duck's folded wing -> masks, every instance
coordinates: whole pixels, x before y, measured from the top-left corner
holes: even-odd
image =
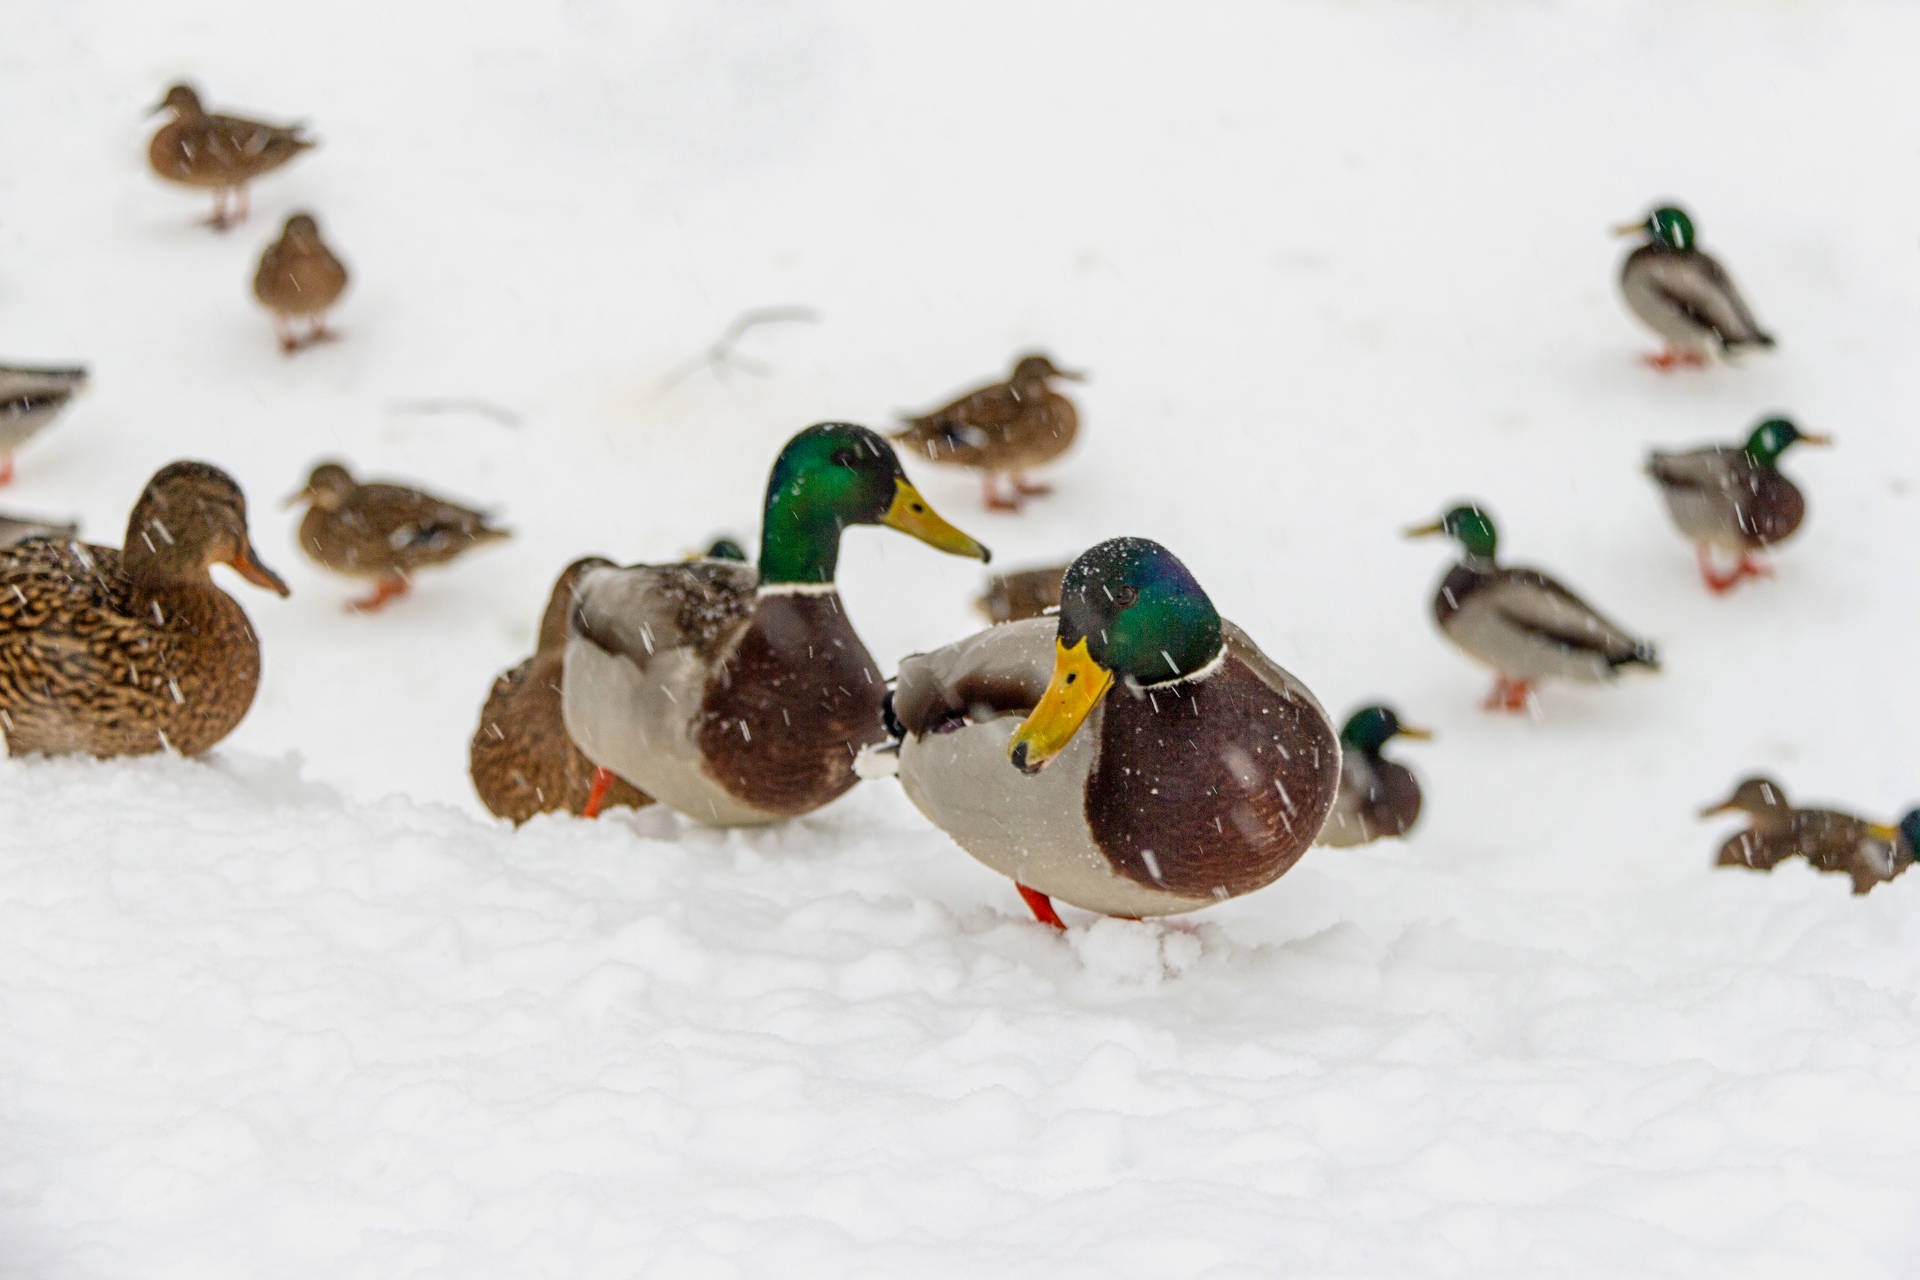
[[[1593,609],[1579,597],[1547,575],[1531,569],[1509,569],[1475,594],[1477,603],[1483,592],[1486,605],[1511,626],[1540,640],[1565,649],[1593,653],[1611,662],[1620,662],[1643,653],[1643,642]]]
[[[903,659],[893,696],[894,715],[907,731],[919,736],[936,730],[942,724],[958,720],[985,721],[1004,714],[1026,715],[1038,702],[1051,676],[1058,625],[1053,618],[1036,618],[995,626],[933,651]]]
[[[658,654],[690,648],[706,658],[717,655],[753,612],[758,578],[755,567],[721,559],[678,563],[595,569],[581,575],[569,621],[570,634],[607,653],[624,658],[644,670]]]
[[[125,673],[113,665],[113,653],[139,652],[152,642],[139,620],[113,607],[119,585],[114,550],[52,539],[35,539],[6,550],[0,557],[0,671],[11,673],[16,693],[29,702],[51,693],[54,685],[103,688],[121,682]]]
[[[402,486],[376,483],[361,486],[354,496],[353,510],[370,529],[377,530],[395,552],[441,551],[480,537],[504,536],[504,531],[489,526],[487,513]]]
[[[1706,489],[1722,487],[1727,483],[1739,455],[1737,451],[1721,447],[1714,447],[1681,452],[1656,452],[1650,453],[1647,470],[1661,484],[1678,489]]]
[[[1703,253],[1687,254],[1661,254],[1650,259],[1647,268],[1651,285],[1670,305],[1700,327],[1716,333],[1725,345],[1757,344],[1771,345],[1773,339],[1760,329],[1730,277],[1716,261]]]

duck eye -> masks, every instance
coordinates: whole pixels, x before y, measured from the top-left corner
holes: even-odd
[[[1114,603],[1122,609],[1132,605],[1138,599],[1138,590],[1130,584],[1121,584],[1111,589],[1111,596]]]

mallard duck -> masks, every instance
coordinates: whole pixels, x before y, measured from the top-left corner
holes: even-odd
[[[1045,567],[989,576],[985,593],[975,600],[975,608],[992,622],[1005,622],[1037,617],[1060,605],[1061,581],[1067,565],[1054,565]]]
[[[52,422],[85,386],[88,371],[79,367],[66,368],[0,365],[0,485],[10,483],[14,476],[13,452]]]
[[[1316,842],[1330,847],[1354,847],[1384,838],[1404,836],[1415,824],[1421,811],[1422,795],[1418,781],[1408,768],[1382,755],[1383,746],[1397,736],[1427,741],[1431,732],[1402,724],[1393,708],[1375,704],[1355,711],[1341,730],[1341,768],[1337,798]]]
[[[590,571],[581,580],[565,659],[564,706],[568,732],[601,770],[599,781],[622,777],[677,811],[715,826],[759,825],[797,816],[827,803],[855,785],[854,752],[881,736],[882,675],[848,620],[834,581],[842,531],[849,525],[885,524],[947,552],[987,560],[987,549],[937,516],[906,478],[891,446],[865,427],[824,422],[797,433],[778,455],[768,481],[757,567],[715,558]]]
[[[221,231],[248,216],[247,182],[277,168],[318,143],[303,135],[303,125],[277,126],[243,118],[205,113],[195,90],[186,84],[175,84],[152,112],[171,111],[174,116],[155,133],[149,146],[149,162],[154,172],[166,181],[214,191],[214,209],[208,223]]]
[[[409,590],[409,575],[421,568],[443,564],[474,547],[511,536],[507,530],[490,525],[487,513],[465,507],[413,488],[386,482],[358,483],[344,465],[330,460],[315,467],[304,488],[287,499],[286,506],[310,503],[299,527],[299,542],[312,561],[336,573],[375,579],[374,593],[349,605],[356,612],[373,612]]]
[[[1703,366],[1714,349],[1728,355],[1746,348],[1772,348],[1776,340],[1760,328],[1726,270],[1714,259],[1697,248],[1692,219],[1678,207],[1664,206],[1652,210],[1643,220],[1615,227],[1618,236],[1643,234],[1648,241],[1631,253],[1623,264],[1620,283],[1627,305],[1641,321],[1666,341],[1666,349],[1644,360],[1664,372],[1678,365]]]
[[[1757,776],[1744,779],[1726,800],[1701,810],[1701,818],[1737,811],[1750,817],[1753,826],[1727,840],[1720,850],[1715,864],[1768,871],[1790,857],[1801,856],[1819,871],[1849,875],[1856,895],[1869,893],[1874,886],[1904,872],[1913,861],[1912,846],[1901,830],[1830,809],[1798,809],[1788,802],[1781,786],[1769,778]]]
[[[561,690],[569,616],[579,578],[588,570],[613,567],[610,560],[590,556],[569,564],[554,585],[540,627],[535,651],[530,657],[497,677],[483,706],[469,749],[470,775],[478,795],[490,812],[518,824],[542,812],[585,812],[596,768],[567,735],[563,719]],[[603,805],[638,808],[651,803],[649,796],[616,779],[602,797]]]
[[[705,558],[729,560],[739,562],[747,561],[748,555],[741,543],[732,537],[723,535],[715,538],[702,554]]]
[[[1501,567],[1496,561],[1497,534],[1490,516],[1476,504],[1453,507],[1440,521],[1406,531],[1409,538],[1446,533],[1462,546],[1463,558],[1442,580],[1433,602],[1437,625],[1461,650],[1496,671],[1497,683],[1483,706],[1494,711],[1525,711],[1536,682],[1549,678],[1589,683],[1607,683],[1632,666],[1659,670],[1655,648],[1604,617],[1565,587],[1539,570]]]
[[[1660,489],[1674,523],[1696,546],[1700,572],[1706,586],[1716,594],[1724,593],[1745,578],[1771,576],[1772,569],[1755,555],[1790,536],[1799,528],[1805,513],[1805,500],[1799,488],[1777,469],[1780,456],[1795,443],[1830,445],[1829,437],[1800,431],[1790,420],[1775,418],[1760,422],[1743,445],[1707,446],[1683,452],[1652,451],[1646,469]],[[1714,551],[1718,549],[1738,557],[1734,570],[1723,575],[1715,568]]]
[[[78,522],[60,522],[19,515],[8,515],[0,512],[0,548],[11,547],[33,538],[71,539],[78,534]]]
[[[251,705],[260,675],[259,643],[242,607],[211,580],[210,565],[229,564],[248,582],[286,597],[287,586],[257,558],[249,538],[244,495],[228,474],[204,462],[171,463],[153,476],[131,512],[124,550],[42,537],[0,552],[0,725],[9,753],[136,755],[170,749],[191,757],[212,748],[237,726]]]
[[[985,505],[999,510],[1017,510],[1023,497],[1048,493],[1051,487],[1028,481],[1024,471],[1057,458],[1071,445],[1077,432],[1077,413],[1072,402],[1050,388],[1049,378],[1082,381],[1085,375],[1058,370],[1047,355],[1035,353],[1020,357],[1007,381],[983,386],[926,415],[905,420],[905,429],[893,437],[933,461],[981,469]],[[1004,474],[1010,479],[1011,496],[1000,493],[999,478]]]
[[[1185,566],[1158,542],[1129,537],[1102,542],[1077,558],[1065,573],[1059,616],[998,624],[957,643],[904,660],[886,713],[895,770],[910,801],[976,859],[1011,878],[1038,921],[1064,928],[1051,899],[1113,916],[1142,917],[1187,912],[1261,888],[1289,870],[1320,832],[1338,789],[1341,751],[1333,725],[1309,690],[1221,616]],[[885,753],[875,752],[862,767],[884,773]]]
[[[287,219],[280,237],[264,250],[252,285],[256,297],[272,314],[282,352],[290,354],[307,345],[335,337],[325,324],[325,313],[335,305],[349,281],[348,271],[322,240],[315,219],[308,213],[296,213]],[[305,320],[308,331],[302,336],[295,336],[294,320]]]

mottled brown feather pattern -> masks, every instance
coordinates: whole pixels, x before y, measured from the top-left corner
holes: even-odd
[[[290,220],[283,234],[263,251],[253,283],[254,296],[268,309],[280,315],[304,317],[323,314],[337,302],[348,284],[348,270],[312,228],[311,219],[301,226],[298,218]]]
[[[1066,565],[1051,566],[990,576],[985,593],[975,601],[976,608],[992,622],[999,623],[1037,617],[1061,604],[1061,586]]]
[[[244,118],[203,112],[196,99],[182,98],[175,107],[175,117],[156,132],[149,145],[149,161],[154,172],[163,179],[190,186],[213,189],[234,187],[279,167],[316,143],[302,135],[302,126],[279,126]]]
[[[1715,864],[1766,871],[1793,857],[1801,857],[1821,872],[1846,875],[1852,881],[1852,892],[1858,896],[1904,872],[1912,861],[1891,842],[1875,836],[1863,820],[1835,810],[1782,808],[1755,817],[1754,825],[1724,842]]]
[[[881,672],[847,620],[837,592],[762,595],[749,625],[710,680],[695,734],[709,774],[740,800],[768,812],[790,816],[808,812],[848,791],[857,781],[852,762],[860,748],[884,739],[880,711],[886,688]]]
[[[150,590],[135,585],[122,570],[121,553],[113,548],[37,539],[0,554],[0,723],[10,751],[118,755],[153,753],[169,747],[186,755],[200,754],[224,738],[244,717],[257,689],[261,668],[257,639],[241,606],[210,581]]]
[[[346,575],[399,575],[446,562],[477,545],[509,537],[507,531],[490,525],[484,513],[405,486],[376,482],[352,485],[336,499],[315,500],[300,523],[299,540],[304,551],[319,565]]]
[[[1045,376],[1020,376],[1007,381],[984,386],[931,413],[907,421],[905,430],[895,438],[932,461],[999,471],[1021,471],[1054,460],[1069,448],[1077,434],[1078,418],[1073,402],[1050,388]]]
[[[1331,807],[1339,780],[1339,740],[1316,706],[1268,684],[1229,651],[1221,666],[1205,679],[1171,682],[1136,691],[1116,687],[1105,699],[1100,754],[1087,788],[1086,815],[1093,838],[1118,873],[1149,887],[1193,898],[1238,896],[1263,886],[1285,873],[1314,842]]]

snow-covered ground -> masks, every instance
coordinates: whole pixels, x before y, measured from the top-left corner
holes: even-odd
[[[1888,819],[1920,798],[1912,751],[1920,315],[1920,119],[1910,77],[1920,9],[1880,3],[1286,3],[1210,6],[623,3],[254,5],[77,0],[10,11],[0,43],[0,357],[90,361],[94,391],[22,459],[0,508],[74,514],[111,542],[144,478],[178,455],[218,461],[248,488],[261,552],[295,587],[287,603],[234,584],[265,640],[267,676],[250,720],[207,762],[7,761],[0,783],[0,1274],[23,1277],[960,1275],[1907,1275],[1920,1270],[1920,937],[1908,877],[1863,900],[1796,865],[1766,878],[1708,870],[1722,828],[1691,817],[1750,770]],[[931,500],[1017,566],[1136,532],[1174,547],[1224,609],[1338,710],[1382,696],[1441,737],[1403,750],[1428,783],[1428,816],[1407,845],[1314,854],[1272,889],[1171,926],[1088,920],[1058,937],[882,783],[775,831],[714,833],[657,813],[506,828],[486,821],[465,782],[465,745],[493,672],[525,653],[553,573],[579,553],[663,559],[754,524],[768,461],[798,426],[928,404],[1037,345],[1090,372],[1081,445],[1028,515],[984,515],[968,478],[915,467]],[[1483,676],[1432,634],[1426,604],[1448,553],[1396,534],[1468,494],[1494,507],[1512,557],[1545,565],[1662,644],[1666,674],[1604,691],[1549,690],[1536,722],[1482,717]],[[519,532],[369,620],[298,556],[280,500],[327,454],[499,506]],[[1814,507],[1774,581],[1709,600],[1636,464],[1646,446],[1733,437],[1777,409],[1841,442],[1789,458]],[[1664,196],[1683,199],[1783,345],[1739,369],[1660,378],[1612,288],[1621,246],[1604,232]],[[185,76],[216,106],[310,120],[324,147],[256,187],[254,220],[222,238],[192,225],[203,204],[146,173],[144,109]],[[883,665],[972,628],[977,566],[861,530],[841,562],[848,607]],[[305,206],[356,271],[336,344],[284,361],[247,290],[259,248]],[[743,347],[772,373],[669,377],[748,307],[809,305],[821,322],[755,330]],[[409,407],[449,399],[503,406],[519,423]]]

